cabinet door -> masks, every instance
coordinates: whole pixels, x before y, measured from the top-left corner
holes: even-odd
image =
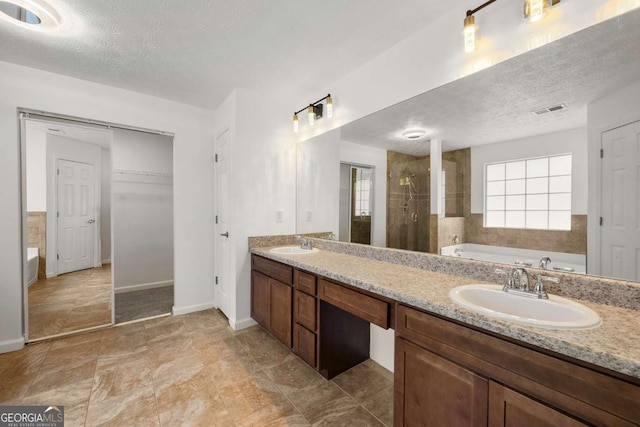
[[[256,271],[252,271],[251,288],[251,316],[254,320],[267,329],[269,329],[269,317],[270,295],[270,279],[263,274]]]
[[[488,380],[399,337],[396,341],[395,360],[395,379],[394,426],[487,426],[488,390]]]
[[[316,298],[308,295],[297,290],[295,290],[294,307],[294,320],[311,331],[316,332],[317,318],[317,302]]]
[[[270,310],[269,329],[274,336],[289,348],[291,348],[292,334],[292,287],[272,279],[269,279],[270,285]]]
[[[311,366],[315,368],[316,366],[316,338],[315,334],[297,323],[294,323],[293,350],[299,357]]]
[[[571,427],[585,426],[587,425],[570,417],[552,408],[494,382],[490,382],[489,391],[489,427],[517,427],[521,426],[534,427],[554,427],[558,426]]]

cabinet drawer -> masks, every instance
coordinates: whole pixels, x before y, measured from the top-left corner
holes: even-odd
[[[299,357],[311,366],[315,368],[316,366],[316,335],[302,326],[295,324],[294,327],[293,350]]]
[[[319,297],[323,300],[339,308],[386,329],[389,329],[389,303],[352,290],[346,287],[327,281],[323,279],[319,279]]]
[[[275,261],[254,255],[252,257],[252,268],[265,274],[287,285],[292,285],[293,272],[293,268]]]
[[[298,289],[302,291],[311,295],[316,295],[316,286],[317,278],[315,275],[298,270],[294,270],[294,286]]]
[[[296,288],[295,292],[294,309],[294,321],[304,326],[308,329],[315,332],[317,331],[317,308],[317,302],[316,298],[299,291]]]

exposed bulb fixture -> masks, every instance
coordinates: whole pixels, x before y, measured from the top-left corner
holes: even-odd
[[[308,122],[310,126],[314,126],[315,123],[316,113],[315,113],[313,105],[310,105],[308,108]]]
[[[475,19],[473,15],[477,12],[486,7],[497,0],[489,0],[478,7],[471,10],[467,10],[466,15],[464,21],[464,28],[463,32],[464,40],[464,48],[466,53],[470,53],[476,49],[477,40],[477,27],[475,24]]]
[[[299,129],[299,121],[297,113],[294,113],[293,118],[293,129],[294,133],[298,133]]]
[[[464,24],[464,40],[465,52],[469,53],[475,50],[476,46],[476,32],[475,19],[473,15],[469,15],[465,17]]]
[[[316,121],[323,117],[323,101],[327,100],[326,101],[327,116],[331,118],[333,114],[333,104],[332,99],[330,93],[328,95],[315,102],[308,105],[308,107],[305,107],[295,112],[293,116],[293,129],[296,134],[299,130],[299,121],[298,114],[306,111],[308,115],[308,122],[309,126],[314,126]]]
[[[415,140],[420,138],[426,135],[426,131],[421,129],[412,129],[406,131],[402,133],[402,137],[408,140]]]
[[[544,17],[546,13],[548,8],[557,4],[562,0],[524,0],[524,16],[526,20],[532,23],[539,21]]]

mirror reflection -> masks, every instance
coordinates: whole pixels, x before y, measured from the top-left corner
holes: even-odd
[[[332,231],[343,241],[345,230],[339,218],[345,189],[341,183],[341,163],[375,165],[371,192],[385,201],[373,204],[370,217],[372,244],[410,250],[581,273],[639,281],[635,253],[640,244],[635,228],[637,217],[637,141],[640,134],[640,11],[632,11],[614,20],[607,21],[454,82],[415,97],[298,145],[297,232]]]
[[[30,114],[22,119],[25,178],[24,200],[26,222],[25,290],[28,318],[28,341],[34,341],[110,325],[170,312],[173,304],[173,238],[172,137]]]

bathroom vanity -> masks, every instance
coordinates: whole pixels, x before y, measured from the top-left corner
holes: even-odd
[[[608,425],[615,426],[640,425],[640,361],[637,312],[629,309],[589,303],[605,321],[599,329],[581,331],[544,330],[505,323],[456,307],[447,295],[456,286],[473,283],[473,279],[430,271],[327,250],[308,255],[275,255],[266,248],[252,248],[252,317],[325,378],[330,378],[367,359],[369,355],[369,323],[395,330],[395,362],[394,425],[459,425],[480,426],[517,425],[538,426]]]

